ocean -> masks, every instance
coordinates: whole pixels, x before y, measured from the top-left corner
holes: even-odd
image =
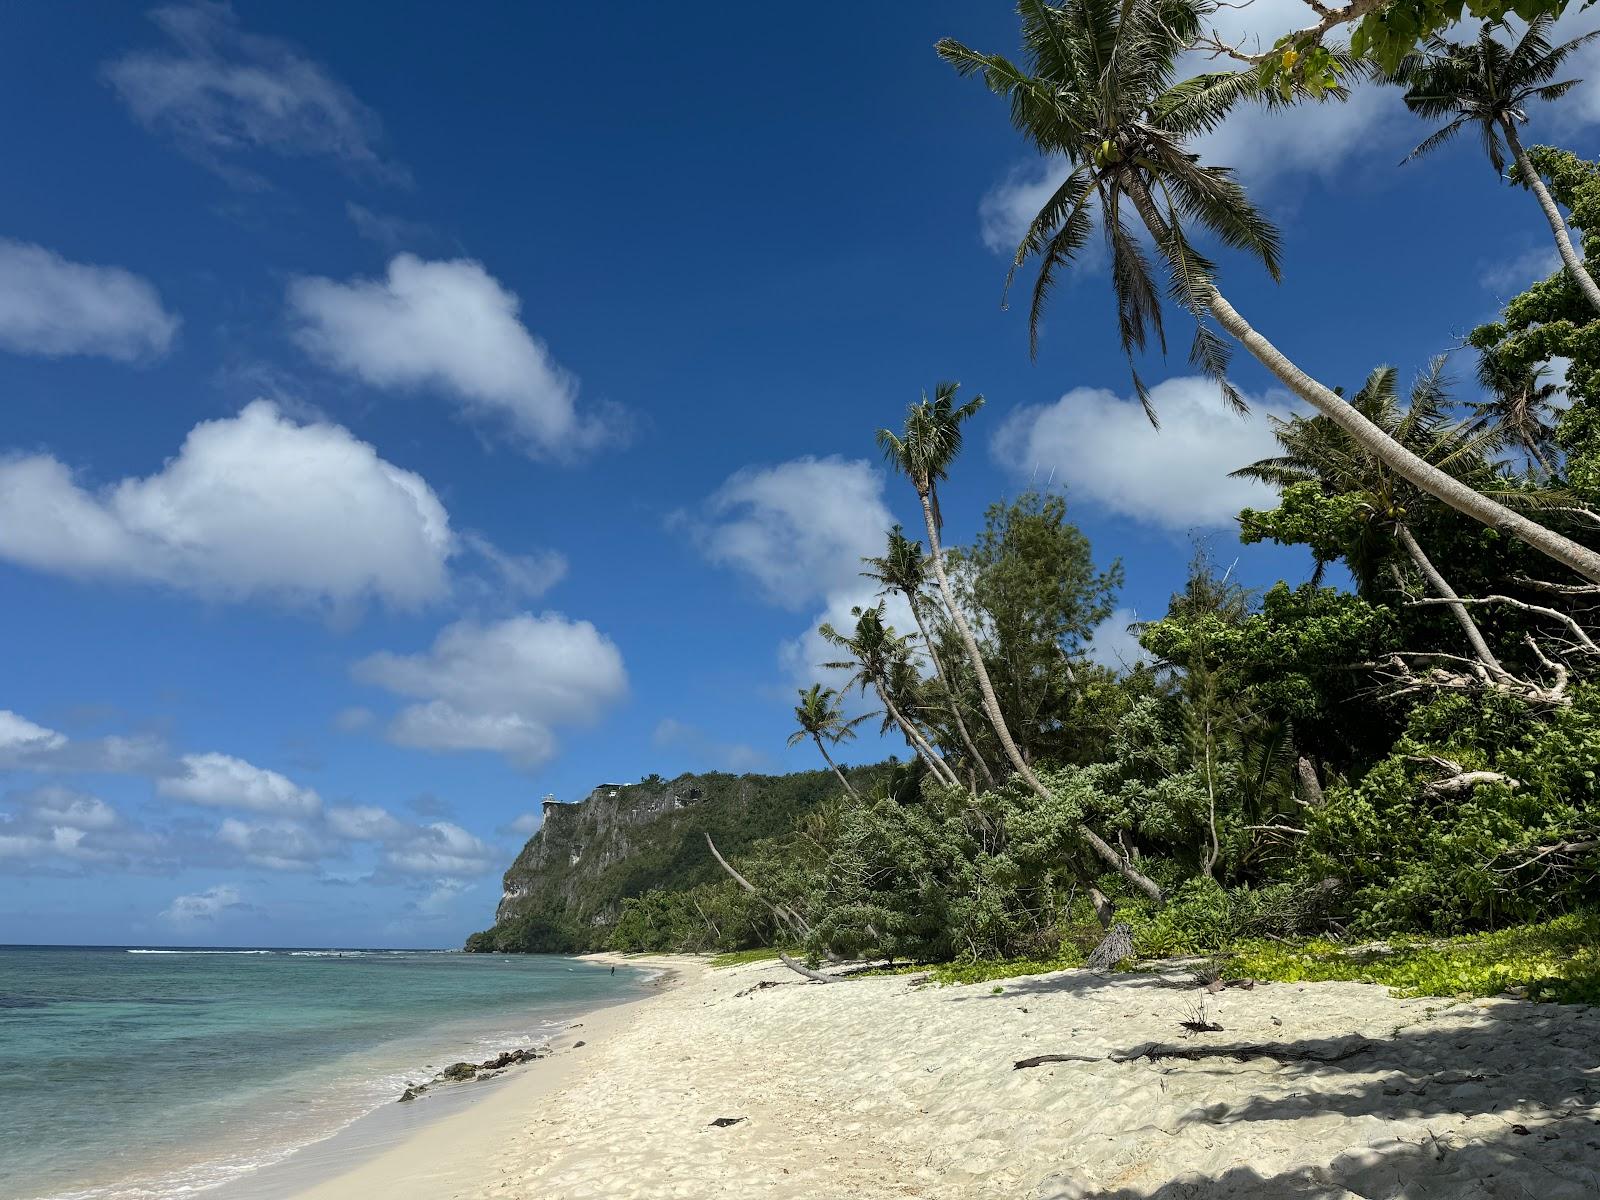
[[[0,947],[0,1200],[152,1200],[191,1195],[245,1177],[395,1101],[408,1082],[425,1080],[448,1063],[536,1043],[565,1027],[577,1013],[641,995],[646,974],[563,958],[385,950]]]

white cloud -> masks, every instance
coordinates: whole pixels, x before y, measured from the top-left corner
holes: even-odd
[[[73,741],[57,731],[45,728],[9,710],[0,710],[0,769],[127,774],[153,774],[164,770],[170,763],[170,757],[162,740],[149,735],[113,736]]]
[[[182,773],[158,780],[157,789],[161,795],[201,806],[233,808],[265,813],[304,816],[314,815],[321,810],[321,799],[314,790],[302,787],[277,772],[258,767],[241,759],[218,753],[184,755],[181,760]]]
[[[569,568],[568,560],[559,551],[550,550],[521,555],[504,552],[480,534],[468,532],[461,538],[467,548],[479,556],[488,567],[488,577],[472,581],[482,590],[523,599],[536,598],[565,578]]]
[[[417,912],[424,917],[435,918],[446,915],[453,900],[462,893],[473,890],[473,886],[460,880],[440,879],[435,881],[431,889],[415,906]]]
[[[41,246],[0,238],[0,348],[16,353],[45,356],[94,355],[129,363],[161,356],[168,350],[181,321],[163,307],[159,294],[148,281],[119,267],[74,263]]]
[[[420,476],[389,463],[342,427],[324,423],[296,424],[267,400],[256,400],[235,417],[200,423],[158,473],[91,491],[78,484],[65,464],[45,454],[0,460],[0,557],[32,568],[82,577],[106,577],[152,582],[223,598],[270,596],[296,604],[348,608],[374,596],[405,610],[435,599],[448,590],[445,563],[455,544],[442,503]]]
[[[346,807],[330,807],[325,814],[328,827],[335,836],[351,841],[394,841],[405,837],[411,828],[383,808],[375,806],[350,806]]]
[[[818,630],[823,623],[831,624],[838,632],[848,635],[853,631],[856,619],[852,613],[852,609],[870,607],[882,601],[885,605],[884,620],[899,636],[915,636],[919,632],[906,600],[898,592],[879,597],[870,581],[863,580],[849,587],[839,589],[825,598],[823,607],[816,612],[803,632],[781,644],[778,651],[779,664],[790,681],[797,686],[806,686],[817,681],[842,690],[848,672],[826,669],[822,664],[843,659],[847,655],[824,640]]]
[[[524,836],[530,836],[538,829],[542,822],[542,813],[531,811],[517,816],[500,829],[500,832]]]
[[[239,185],[260,186],[259,177],[234,162],[242,153],[264,151],[283,156],[325,157],[380,179],[404,182],[406,172],[382,160],[375,147],[382,134],[378,117],[326,71],[286,41],[243,31],[229,3],[201,3],[157,7],[149,16],[176,45],[165,51],[134,51],[106,66],[106,78],[140,125],[173,139],[182,149]]]
[[[402,710],[389,728],[390,739],[398,744],[433,750],[485,750],[499,752],[520,765],[531,766],[548,759],[556,751],[555,725],[589,723],[627,693],[627,677],[619,649],[591,624],[548,612],[538,617],[525,613],[491,624],[463,620],[442,629],[430,651],[412,656],[381,652],[357,663],[353,671],[359,680],[420,701]]]
[[[216,836],[220,844],[239,853],[250,864],[280,871],[311,871],[316,869],[320,860],[330,855],[334,848],[314,830],[294,821],[249,822],[229,816],[220,824]]]
[[[1227,121],[1191,144],[1206,164],[1233,168],[1247,186],[1259,188],[1291,176],[1315,176],[1332,183],[1347,174],[1351,158],[1362,157],[1387,170],[1410,150],[1411,117],[1404,106],[1401,89],[1366,83],[1356,85],[1347,101],[1304,102],[1286,110],[1271,111],[1256,105],[1241,105]]]
[[[1086,649],[1086,655],[1092,661],[1117,670],[1123,670],[1142,660],[1148,661],[1152,658],[1140,645],[1136,635],[1129,627],[1139,620],[1136,611],[1120,606],[1096,628]]]
[[[1254,400],[1252,416],[1240,418],[1225,407],[1215,383],[1195,376],[1165,380],[1150,390],[1162,426],[1152,428],[1140,405],[1103,389],[1075,388],[1053,404],[1023,407],[1009,415],[991,443],[994,460],[1022,479],[1051,473],[1077,499],[1094,502],[1115,513],[1172,530],[1227,526],[1244,506],[1271,504],[1274,493],[1262,483],[1228,477],[1231,471],[1278,452],[1265,413],[1286,417],[1290,410],[1278,402]]]
[[[1012,255],[1032,221],[1068,173],[1069,168],[1059,160],[1050,159],[1017,166],[999,183],[983,196],[979,206],[980,237],[987,248],[998,254]]]
[[[385,853],[385,862],[394,871],[406,874],[437,876],[474,876],[491,872],[496,868],[498,857],[494,849],[461,827],[445,820],[420,827],[406,844],[392,848]]]
[[[9,710],[0,710],[0,766],[15,766],[28,759],[59,750],[67,745],[68,740],[63,734],[39,725]]]
[[[883,552],[885,532],[894,521],[883,501],[883,476],[866,461],[808,456],[771,466],[746,468],[732,475],[707,501],[702,515],[677,519],[687,527],[702,553],[713,563],[742,571],[756,582],[769,600],[786,608],[800,608],[834,592],[859,587],[862,556]]]
[[[298,278],[287,293],[296,339],[306,351],[326,365],[379,388],[438,389],[450,395],[469,418],[505,429],[527,452],[566,459],[590,451],[616,432],[597,419],[577,413],[577,380],[555,362],[545,345],[519,319],[520,300],[473,260],[426,261],[411,254],[398,254],[390,263],[385,278],[341,283],[324,277]]]
[[[245,907],[241,891],[234,884],[220,884],[202,892],[176,896],[167,909],[160,913],[161,918],[175,925],[184,926],[213,922],[229,910]]]
[[[0,805],[0,860],[7,860],[11,871],[46,873],[81,872],[94,866],[157,866],[163,847],[162,841],[129,824],[113,807],[94,795],[53,784],[8,795]]]
[[[1534,283],[1550,276],[1563,266],[1553,242],[1542,246],[1536,246],[1503,260],[1486,264],[1478,277],[1484,288],[1507,298],[1526,289]]]
[[[686,529],[703,555],[714,563],[736,569],[751,578],[770,602],[788,609],[822,606],[803,632],[779,645],[777,658],[785,676],[798,685],[826,678],[836,687],[842,680],[822,670],[821,663],[839,658],[839,651],[823,642],[816,628],[825,620],[844,631],[854,624],[850,608],[877,603],[874,585],[861,577],[863,557],[881,554],[894,519],[883,499],[884,476],[867,461],[807,456],[770,466],[749,467],[736,472],[694,514],[677,514],[675,523]],[[915,624],[902,597],[887,597],[887,618],[901,634],[915,633]],[[911,528],[907,536],[918,537],[919,528]]]

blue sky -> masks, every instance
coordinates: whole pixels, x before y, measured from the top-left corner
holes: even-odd
[[[944,497],[952,536],[969,536],[986,503],[1037,481],[1063,487],[1100,560],[1126,563],[1122,612],[1093,652],[1114,658],[1128,617],[1160,614],[1200,534],[1253,585],[1306,576],[1299,554],[1236,544],[1229,517],[1252,493],[1223,474],[1269,449],[1264,422],[1231,419],[1180,361],[1145,364],[1165,419],[1157,435],[1132,406],[1103,276],[1092,263],[1057,296],[1037,362],[1027,357],[1025,312],[999,307],[1008,240],[1049,174],[1011,133],[1001,104],[937,62],[937,36],[1013,50],[1015,21],[1003,4],[818,5],[756,15],[718,5],[525,6],[389,7],[241,3],[224,6],[13,5],[0,57],[0,153],[13,167],[0,201],[0,648],[0,942],[452,945],[490,919],[503,871],[546,793],[574,800],[598,782],[697,769],[809,769],[810,754],[785,748],[794,686],[811,678],[816,620],[865,597],[854,572],[889,520],[916,521],[908,491],[881,471],[871,434],[942,377],[990,398]],[[1424,132],[1387,92],[1280,118],[1247,113],[1205,149],[1239,171],[1285,234],[1285,283],[1227,260],[1223,290],[1287,351],[1326,382],[1353,384],[1380,361],[1414,372],[1549,265],[1548,237],[1532,199],[1499,185],[1469,139],[1422,164],[1395,165]],[[1600,93],[1587,83],[1532,130],[1589,152]],[[1241,354],[1235,379],[1263,411],[1288,407]]]

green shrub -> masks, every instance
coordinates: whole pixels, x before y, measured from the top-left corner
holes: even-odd
[[[1592,912],[1565,916],[1550,922],[1438,941],[1399,938],[1387,945],[1350,949],[1323,940],[1294,945],[1270,942],[1245,943],[1229,955],[1229,975],[1281,982],[1344,980],[1386,985],[1402,996],[1487,996],[1522,988],[1530,998],[1565,1002],[1600,1003],[1600,917]]]

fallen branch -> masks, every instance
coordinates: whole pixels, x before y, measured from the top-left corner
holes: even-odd
[[[811,932],[809,925],[789,908],[775,904],[762,895],[755,886],[739,872],[720,854],[709,833],[705,833],[705,838],[711,853],[715,859],[742,889],[755,896],[763,902],[777,919],[786,924],[803,939],[809,936]]]
[[[836,977],[812,969],[792,958],[780,950],[777,957],[789,968],[810,980],[821,983],[830,983],[835,981]]]

